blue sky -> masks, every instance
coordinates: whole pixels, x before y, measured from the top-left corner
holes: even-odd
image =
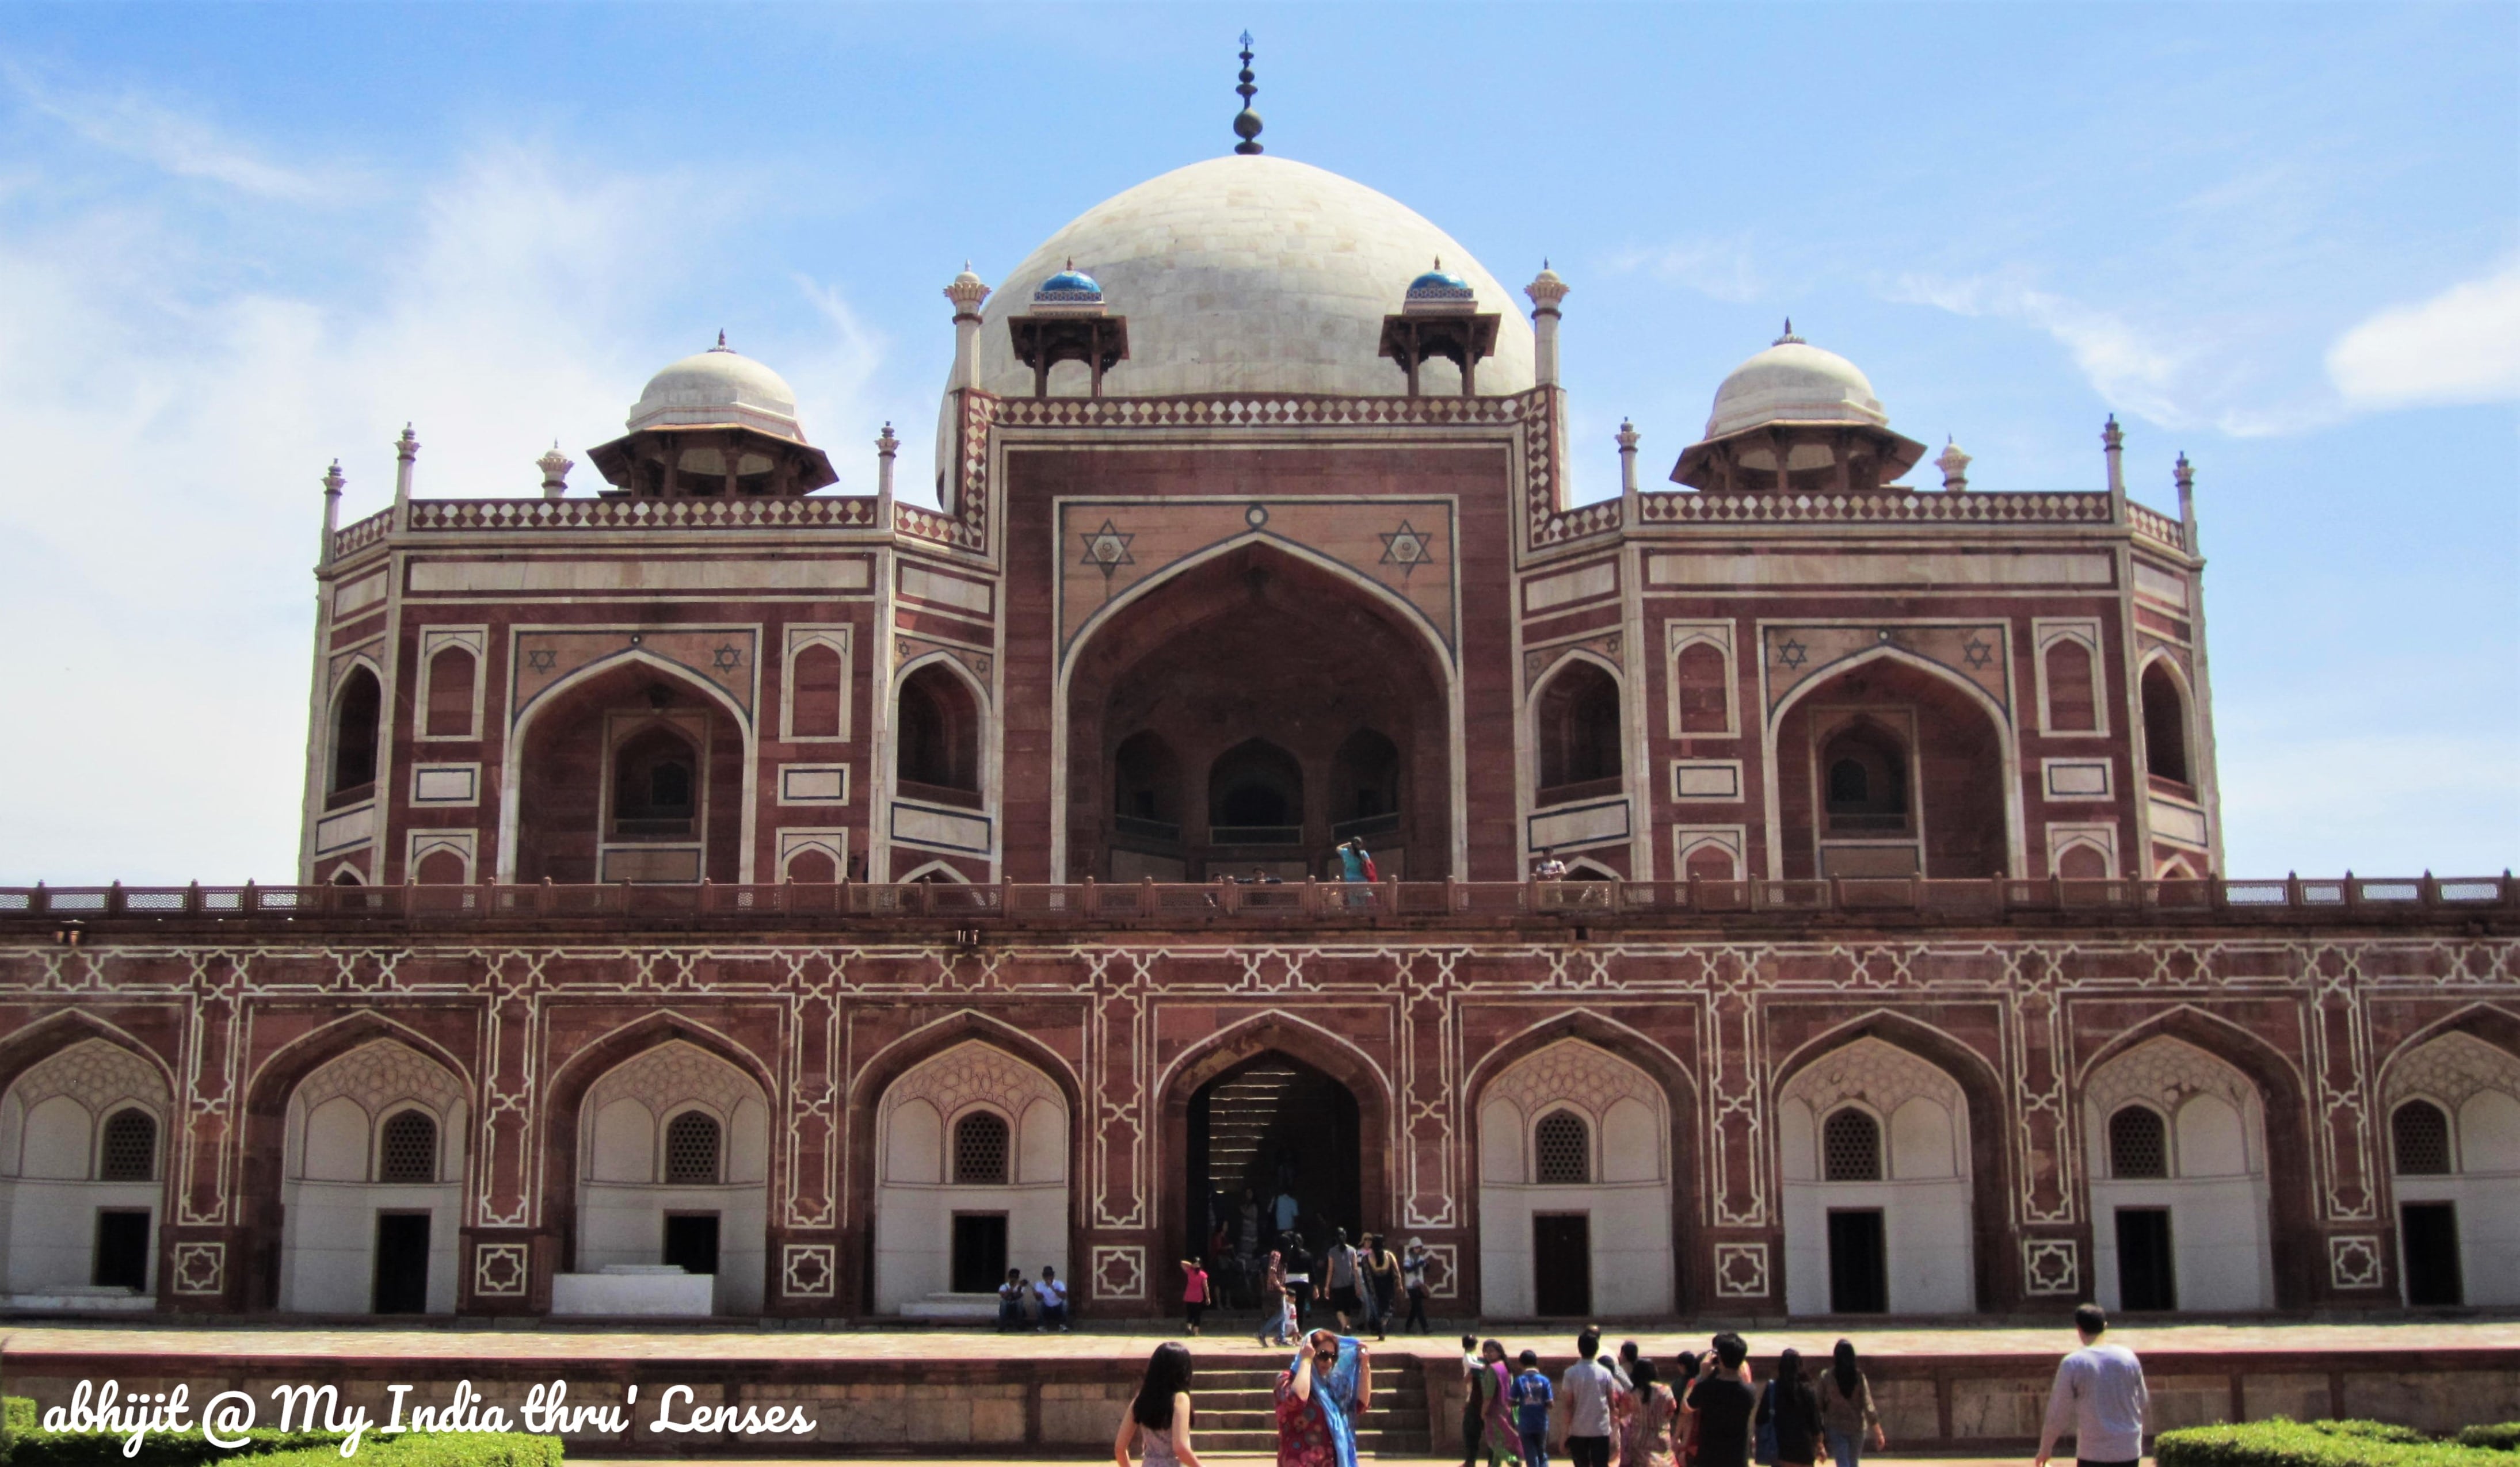
[[[539,452],[604,441],[652,370],[727,333],[796,384],[807,429],[863,491],[879,423],[901,422],[915,486],[952,345],[943,285],[968,257],[990,280],[1097,200],[1230,146],[1234,35],[1252,29],[1270,150],[1358,178],[1432,217],[1508,281],[1550,259],[1572,285],[1563,343],[1584,495],[1614,487],[1613,429],[1632,415],[1656,479],[1700,427],[1716,382],[1792,314],[1802,333],[1864,366],[1902,431],[1968,448],[1974,489],[2096,488],[2100,420],[2119,414],[2136,496],[2169,509],[2175,454],[2196,461],[2230,869],[2498,871],[2520,844],[2520,7],[2494,5],[1233,6],[76,6],[0,9],[0,606],[13,717],[0,721],[0,881],[275,877],[292,867],[321,471],[338,455],[354,517],[388,498],[393,433],[417,423],[424,496],[530,495]]]

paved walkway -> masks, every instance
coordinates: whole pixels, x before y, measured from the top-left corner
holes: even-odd
[[[0,1325],[0,1353],[106,1356],[153,1355],[172,1360],[295,1359],[391,1356],[400,1359],[561,1361],[763,1360],[968,1361],[1136,1357],[1164,1336],[1146,1330],[1010,1335],[961,1331],[756,1329],[648,1330],[590,1326],[389,1328],[145,1325]],[[2344,1352],[2386,1358],[2438,1350],[2520,1350],[2520,1318],[2486,1321],[2133,1325],[2112,1329],[2111,1338],[2143,1354]],[[1757,1355],[1790,1347],[1823,1357],[1840,1336],[1852,1338],[1868,1356],[1918,1359],[2021,1356],[2052,1357],[2073,1347],[2070,1324],[2038,1327],[1748,1328],[1743,1331]],[[1704,1327],[1611,1325],[1604,1334],[1610,1344],[1632,1339],[1657,1358],[1706,1346]],[[1572,1354],[1572,1329],[1555,1326],[1483,1326],[1511,1347]],[[1257,1357],[1283,1354],[1239,1335],[1211,1334],[1189,1342],[1195,1356]],[[1386,1355],[1406,1353],[1448,1361],[1458,1356],[1455,1335],[1368,1342]]]

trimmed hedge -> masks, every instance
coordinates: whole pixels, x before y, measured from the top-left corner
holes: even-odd
[[[2473,1425],[2461,1429],[2453,1439],[2461,1445],[2506,1451],[2520,1451],[2520,1421],[2495,1424]]]
[[[223,1459],[252,1457],[255,1467],[343,1467],[338,1448],[344,1433],[251,1430],[245,1443],[231,1449],[210,1445],[198,1429],[184,1434],[152,1433],[135,1457],[122,1455],[124,1438],[110,1433],[51,1433],[41,1429],[39,1409],[30,1398],[0,1400],[0,1422],[5,1422],[6,1440],[0,1443],[0,1467],[207,1467]],[[560,1438],[519,1433],[486,1434],[386,1434],[370,1431],[349,1463],[373,1463],[375,1467],[561,1467],[563,1445]]]
[[[2258,1423],[2192,1428],[2161,1433],[2153,1444],[2157,1467],[2502,1467],[2507,1459],[2473,1446],[2435,1440],[2411,1428],[2367,1421],[2322,1421],[2304,1424],[2278,1419]]]

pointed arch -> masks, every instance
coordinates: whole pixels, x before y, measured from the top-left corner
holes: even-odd
[[[1640,1069],[1663,1090],[1667,1123],[1665,1168],[1671,1182],[1670,1225],[1672,1304],[1684,1314],[1712,1304],[1711,1291],[1688,1265],[1698,1252],[1698,1181],[1707,1174],[1698,1078],[1686,1060],[1663,1043],[1614,1017],[1576,1007],[1541,1019],[1496,1045],[1470,1065],[1460,1083],[1460,1112],[1475,1129],[1491,1084],[1524,1059],[1555,1044],[1572,1040],[1590,1045]],[[1475,1199],[1485,1179],[1483,1148],[1475,1134],[1466,1144],[1467,1167],[1462,1192]]]
[[[2374,1069],[2374,1094],[2385,1093],[2392,1073],[2405,1058],[2432,1041],[2452,1032],[2462,1033],[2520,1057],[2520,1016],[2491,1001],[2479,1000],[2416,1028],[2393,1045]]]
[[[1273,1008],[1246,1016],[1187,1048],[1161,1071],[1156,1085],[1158,1156],[1153,1201],[1169,1257],[1189,1257],[1190,1240],[1183,1235],[1188,1187],[1189,1115],[1192,1099],[1203,1086],[1247,1060],[1274,1050],[1328,1076],[1347,1090],[1357,1103],[1362,1222],[1366,1231],[1384,1231],[1393,1217],[1394,1188],[1390,1173],[1396,1100],[1384,1068],[1351,1041],[1299,1015]]]
[[[2019,1251],[2010,1238],[2013,1134],[2004,1077],[1997,1061],[1912,1015],[1877,1008],[1842,1022],[1795,1045],[1771,1066],[1765,1101],[1772,1115],[1792,1078],[1830,1053],[1862,1039],[1873,1039],[1912,1054],[1945,1073],[1960,1089],[1967,1111],[1972,1247],[1976,1305],[1983,1312],[2012,1309],[2020,1298]],[[1777,1130],[1772,1124],[1769,1154],[1759,1163],[1779,1176]]]
[[[1778,741],[1785,716],[1819,689],[1870,663],[1886,661],[1920,672],[1956,689],[1992,721],[1998,736],[1998,774],[2003,801],[2006,873],[2018,879],[2026,874],[2027,828],[2021,782],[2018,733],[2010,710],[1981,688],[1944,665],[1885,643],[1834,661],[1808,677],[1770,709],[1761,726],[1762,755],[1769,769],[1778,769]],[[1766,779],[1765,803],[1767,861],[1771,880],[1783,877],[1783,825],[1780,779]]]
[[[2155,1037],[2178,1038],[2235,1068],[2256,1087],[2263,1116],[2271,1217],[2270,1241],[2276,1309],[2306,1309],[2321,1295],[2315,1252],[2316,1228],[2314,1135],[2309,1085],[2293,1060],[2246,1027],[2192,1004],[2182,1003],[2146,1017],[2112,1036],[2077,1066],[2073,1088],[2078,1098],[2099,1066]],[[2366,1184],[2378,1188],[2377,1178],[2366,1178]]]
[[[171,1107],[184,1093],[173,1064],[127,1030],[80,1008],[54,1011],[0,1040],[0,1095],[4,1095],[27,1070],[73,1045],[91,1039],[102,1041],[139,1056],[163,1080]]]
[[[526,740],[543,713],[563,703],[562,693],[627,666],[645,666],[699,691],[706,700],[733,719],[742,747],[741,785],[741,830],[739,840],[739,880],[749,884],[753,879],[758,743],[751,716],[731,694],[686,665],[632,646],[570,671],[510,713],[503,740],[499,803],[496,881],[509,884],[516,880],[523,780],[518,774]]]
[[[1371,577],[1311,548],[1258,528],[1214,544],[1165,565],[1098,609],[1073,631],[1058,653],[1052,691],[1050,768],[1050,869],[1053,880],[1063,880],[1069,868],[1069,835],[1071,709],[1077,672],[1087,652],[1119,616],[1201,567],[1254,547],[1277,554],[1341,583],[1363,596],[1368,605],[1419,639],[1430,655],[1444,703],[1450,870],[1466,873],[1468,857],[1468,812],[1465,759],[1465,718],[1462,671],[1450,635],[1422,609]]]
[[[941,858],[929,861],[904,873],[896,874],[890,879],[896,884],[908,884],[918,882],[933,874],[956,884],[970,884],[970,877],[949,862]]]
[[[1083,1165],[1084,1086],[1075,1066],[1033,1035],[980,1009],[963,1008],[941,1015],[893,1040],[863,1061],[849,1078],[844,1092],[840,1226],[847,1263],[841,1270],[840,1303],[860,1313],[875,1308],[875,1207],[878,1169],[878,1121],[883,1097],[895,1082],[923,1062],[967,1043],[983,1044],[1047,1076],[1064,1102],[1069,1117],[1066,1160],[1068,1225],[1072,1239],[1081,1228],[1087,1171]],[[1071,1243],[1070,1267],[1078,1253]]]

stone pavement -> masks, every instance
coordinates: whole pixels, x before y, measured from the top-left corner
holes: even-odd
[[[187,1362],[380,1357],[416,1361],[732,1362],[1106,1360],[1150,1350],[1165,1334],[1148,1330],[1082,1330],[1068,1335],[887,1329],[662,1329],[591,1325],[391,1327],[143,1323],[118,1320],[109,1324],[0,1324],[0,1353],[103,1356],[156,1356],[178,1367]],[[2145,1355],[2339,1354],[2394,1358],[2431,1351],[2520,1350],[2520,1318],[2464,1321],[2127,1325],[2112,1330],[2111,1339]],[[1740,1327],[1757,1356],[1790,1347],[1824,1356],[1839,1337],[1852,1338],[1868,1358],[2055,1357],[2074,1345],[2070,1324],[2052,1326]],[[1706,1346],[1707,1326],[1667,1324],[1630,1327],[1613,1323],[1603,1331],[1611,1344],[1631,1339],[1658,1358]],[[1481,1324],[1476,1332],[1550,1355],[1571,1354],[1573,1329],[1565,1324]],[[1369,1342],[1380,1354],[1409,1354],[1446,1364],[1458,1357],[1459,1332]],[[1268,1355],[1246,1335],[1211,1333],[1188,1342],[1195,1355],[1245,1359]]]

